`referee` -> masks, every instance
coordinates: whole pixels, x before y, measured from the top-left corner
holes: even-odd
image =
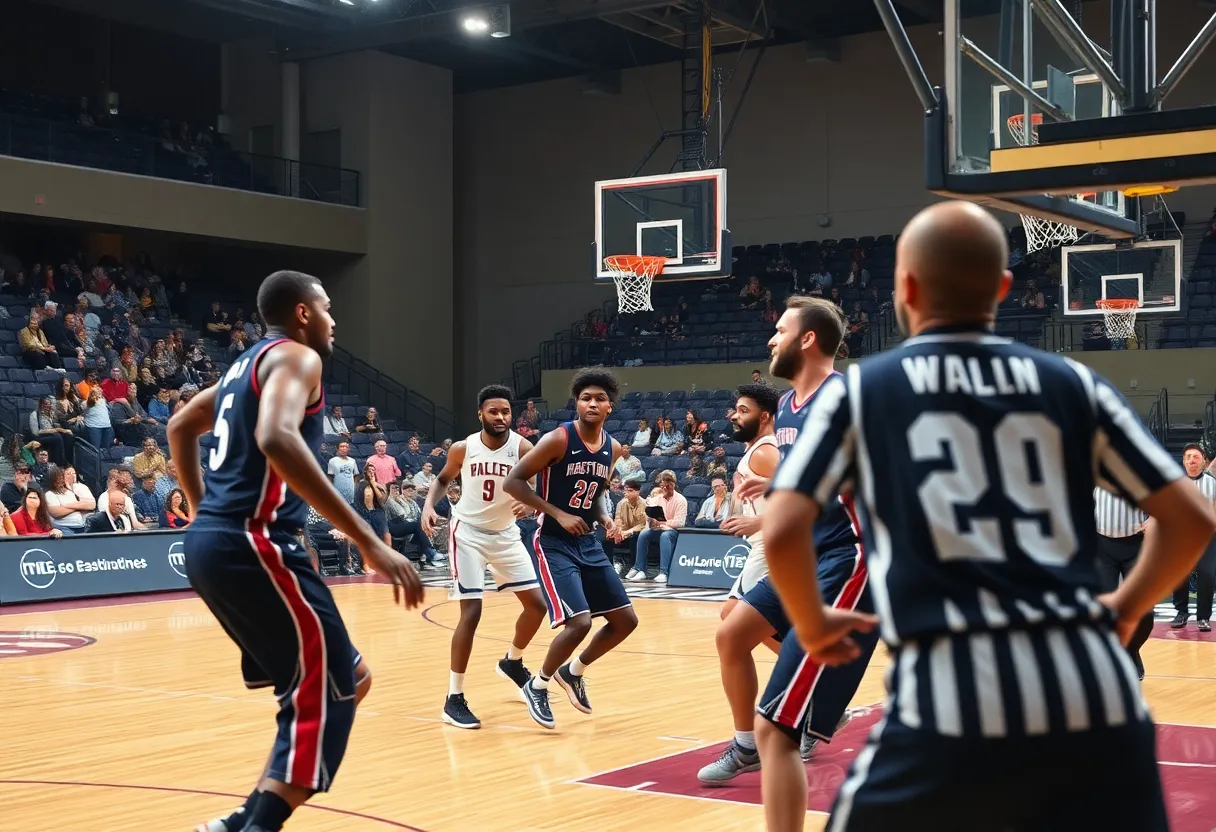
[[[1094,493],[1096,526],[1098,531],[1097,566],[1102,593],[1113,592],[1132,569],[1139,555],[1143,543],[1148,515],[1132,504],[1102,488],[1096,488]],[[1126,647],[1141,680],[1146,675],[1139,650],[1151,635],[1154,619],[1151,611],[1142,618]]]
[[[1200,632],[1210,632],[1214,592],[1216,588],[1216,544],[1210,543],[1195,569],[1197,589],[1196,607],[1197,627]],[[1190,443],[1185,446],[1182,459],[1185,471],[1206,499],[1209,505],[1216,504],[1216,477],[1206,471],[1207,463],[1206,453],[1200,444]],[[1189,579],[1174,591],[1173,600],[1177,613],[1170,625],[1173,629],[1184,628],[1189,618]]]

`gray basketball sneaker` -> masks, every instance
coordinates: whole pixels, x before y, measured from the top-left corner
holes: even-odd
[[[818,737],[815,737],[804,731],[802,737],[800,745],[800,751],[801,757],[804,762],[808,762],[820,741]],[[834,733],[838,732],[846,726],[851,720],[851,712],[847,708],[835,727]]]
[[[759,770],[761,766],[757,750],[741,747],[736,741],[731,741],[718,759],[700,769],[697,775],[699,781],[705,786],[719,786],[727,783],[741,774]]]

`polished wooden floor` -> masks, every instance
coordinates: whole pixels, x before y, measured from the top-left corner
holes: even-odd
[[[438,717],[446,690],[449,634],[458,612],[442,590],[430,589],[424,615],[393,607],[385,586],[354,583],[334,588],[353,636],[374,670],[374,687],[358,718],[349,751],[333,791],[295,815],[292,832],[357,832],[396,829],[520,832],[527,830],[755,830],[763,827],[757,806],[582,785],[572,781],[726,738],[730,718],[721,698],[713,640],[718,604],[657,599],[636,601],[641,627],[623,647],[597,664],[587,678],[596,714],[585,717],[555,697],[556,732],[537,728],[492,666],[505,648],[517,607],[512,597],[488,596],[465,693],[485,727],[464,732],[442,724]],[[275,702],[266,692],[246,692],[239,681],[236,651],[196,598],[0,615],[0,631],[64,632],[96,639],[82,648],[31,656],[0,652],[0,689],[5,713],[0,741],[0,829],[64,828],[130,832],[182,830],[231,809],[253,784],[268,750]],[[1144,684],[1158,721],[1216,726],[1216,642],[1152,639],[1143,652],[1151,674]],[[854,703],[879,701],[883,660],[879,650]],[[525,658],[534,669],[551,634],[545,627]],[[42,636],[44,641],[70,647],[86,641]],[[812,814],[807,829],[821,829],[824,815]],[[758,653],[762,681],[772,660]]]

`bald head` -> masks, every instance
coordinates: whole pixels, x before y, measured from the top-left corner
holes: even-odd
[[[909,222],[899,240],[897,254],[897,270],[915,282],[921,314],[928,317],[963,320],[991,316],[997,303],[1008,262],[1008,248],[1005,230],[991,213],[971,202],[950,201],[932,205],[919,213]]]

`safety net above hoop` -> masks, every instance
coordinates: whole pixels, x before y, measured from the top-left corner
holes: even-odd
[[[605,268],[612,276],[617,289],[619,313],[626,314],[642,311],[653,311],[651,291],[654,278],[662,272],[667,260],[661,256],[629,255],[612,255],[604,259]]]

